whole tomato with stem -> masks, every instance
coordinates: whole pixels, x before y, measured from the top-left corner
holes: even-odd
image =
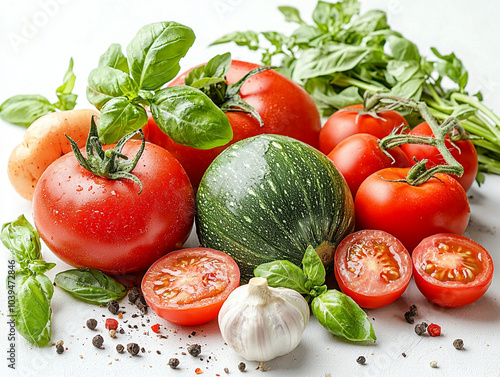
[[[446,233],[463,234],[468,224],[470,213],[470,209],[466,193],[457,180],[444,173],[434,173],[425,183],[414,184],[407,176],[411,168],[387,168],[374,173],[364,180],[357,192],[355,200],[356,229],[378,229],[386,231],[400,240],[407,249],[411,253],[421,240],[436,233]]]
[[[256,74],[246,79],[241,87],[239,94],[242,100],[255,109],[260,116],[263,125],[252,115],[237,108],[225,110],[233,131],[233,139],[226,145],[206,150],[197,149],[176,143],[159,128],[150,115],[148,122],[143,128],[147,140],[165,148],[177,158],[186,171],[194,187],[197,187],[206,169],[216,156],[230,145],[240,140],[263,133],[279,134],[295,138],[317,148],[321,122],[320,115],[312,98],[305,90],[283,75],[271,69]],[[259,65],[233,59],[226,75],[227,83],[234,84]],[[197,67],[193,67],[171,82],[168,86],[183,85],[187,75]],[[219,101],[214,97],[214,103]]]
[[[494,270],[492,257],[484,247],[467,237],[448,233],[440,233],[428,237],[422,240],[414,250],[412,257],[415,283],[425,297],[436,304],[445,307],[461,307],[471,303],[482,297],[491,284]]]
[[[478,169],[478,159],[476,150],[471,140],[461,139],[450,142],[450,136],[446,134],[445,141],[446,146],[456,161],[462,165],[464,171],[461,177],[452,174],[461,184],[465,191],[468,191],[475,179]],[[402,144],[400,147],[407,156],[412,165],[416,163],[415,158],[419,161],[423,159],[428,159],[427,165],[429,168],[438,165],[446,164],[446,162],[442,155],[435,146],[423,144]],[[434,137],[432,130],[428,123],[424,122],[415,127],[410,131],[410,135],[415,136]]]
[[[36,228],[49,249],[66,263],[79,268],[94,268],[109,274],[117,275],[146,270],[154,261],[174,249],[180,248],[190,234],[194,217],[194,192],[186,173],[177,160],[166,150],[156,145],[138,140],[129,140],[132,135],[127,135],[112,149],[104,150],[98,141],[96,124],[92,118],[91,132],[83,153],[73,141],[73,151],[61,157],[51,164],[42,175],[35,189],[33,200],[33,215]]]
[[[408,124],[404,117],[394,110],[374,110],[366,111],[363,104],[357,104],[340,109],[330,116],[321,130],[319,136],[319,148],[324,154],[328,154],[343,140],[350,136],[360,133],[367,133],[381,139],[388,135],[396,129],[400,128],[402,132],[408,128]]]
[[[393,167],[410,167],[411,165],[403,151],[399,147],[395,147],[385,150],[380,147],[378,137],[369,134],[359,133],[348,137],[340,142],[327,156],[334,164],[344,177],[350,189],[352,195],[355,197],[357,191],[362,182],[370,175],[384,168]]]

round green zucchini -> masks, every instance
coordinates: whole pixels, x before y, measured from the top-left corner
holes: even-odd
[[[253,275],[253,270],[260,264],[276,260],[287,260],[300,266],[306,248],[312,244],[326,266],[332,265],[336,245],[354,229],[354,209],[352,196],[345,180],[326,156],[311,146],[289,137],[279,135],[263,134],[237,142],[221,153],[211,164],[201,180],[197,193],[197,229],[199,240],[203,246],[223,251],[231,256],[240,267],[242,281],[247,282]]]

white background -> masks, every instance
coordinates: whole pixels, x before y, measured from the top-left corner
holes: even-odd
[[[99,1],[53,0],[0,0],[0,102],[15,94],[40,93],[55,101],[55,88],[59,86],[70,57],[74,57],[77,80],[75,91],[79,96],[77,108],[89,108],[85,93],[87,75],[110,44],[117,41],[125,47],[139,28],[150,22],[171,20],[186,24],[195,30],[197,40],[182,63],[183,69],[204,62],[217,53],[232,51],[233,57],[259,62],[259,55],[231,45],[208,47],[209,43],[223,34],[237,30],[276,30],[286,32],[293,30],[294,25],[286,24],[277,9],[277,5],[291,5],[299,8],[304,19],[308,22],[316,1],[220,0]],[[399,300],[385,308],[368,311],[379,340],[373,345],[350,344],[332,336],[313,319],[306,330],[301,345],[290,354],[267,363],[269,376],[359,376],[453,376],[489,376],[500,375],[500,299],[499,272],[495,276],[492,286],[485,296],[468,307],[450,310],[432,305],[421,296],[413,282]],[[239,375],[237,365],[242,359],[223,344],[216,322],[190,328],[172,326],[153,315],[133,319],[129,316],[137,311],[123,300],[128,324],[138,324],[139,330],[130,330],[125,323],[126,334],[114,340],[104,334],[106,349],[97,351],[90,343],[93,333],[83,327],[86,319],[93,317],[99,320],[101,329],[108,310],[77,302],[57,288],[53,300],[53,341],[62,340],[68,349],[63,355],[57,355],[53,346],[40,349],[31,346],[19,335],[16,341],[16,372],[7,368],[7,307],[5,287],[0,282],[0,374],[30,376],[61,375],[132,375],[139,374],[193,376],[198,366],[206,376],[225,375],[223,368],[228,367],[231,375]],[[469,70],[469,92],[481,90],[488,106],[500,114],[500,25],[500,3],[492,0],[467,1],[437,0],[414,1],[392,0],[363,1],[362,9],[378,8],[387,11],[390,26],[416,43],[425,56],[433,45],[444,55],[454,51]],[[471,222],[465,234],[488,248],[499,267],[500,177],[487,176],[485,186],[470,188]],[[25,129],[0,122],[0,224],[13,220],[23,213],[31,220],[31,203],[20,198],[10,186],[6,172],[7,159],[12,149],[22,140]],[[439,323],[444,333],[440,338],[418,337],[402,315],[412,303],[418,306],[420,315],[416,320]],[[131,341],[145,347],[147,352],[138,357],[116,354],[115,344]],[[204,361],[182,354],[187,344],[200,342]],[[47,274],[52,278],[56,272],[69,268],[44,247],[43,252],[45,260],[57,262],[57,267]],[[5,281],[9,253],[1,246],[0,281]],[[168,340],[145,334],[153,323],[160,323]],[[456,337],[464,340],[466,351],[456,351],[451,344]],[[180,369],[173,371],[167,365],[169,357],[179,357]],[[260,375],[255,362],[247,362],[247,374]],[[360,354],[367,357],[367,365],[359,366],[355,360]],[[430,369],[429,362],[438,361],[439,369]],[[189,339],[191,331],[198,332]]]

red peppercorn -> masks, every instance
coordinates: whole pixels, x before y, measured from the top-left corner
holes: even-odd
[[[160,325],[158,324],[154,324],[156,325],[151,326],[152,331],[156,333],[159,333],[159,327]]]
[[[112,318],[107,318],[105,322],[105,328],[109,330],[117,330],[118,326],[118,321]]]
[[[427,327],[427,332],[428,332],[430,336],[434,337],[442,335],[441,334],[441,328],[439,325],[432,323]]]

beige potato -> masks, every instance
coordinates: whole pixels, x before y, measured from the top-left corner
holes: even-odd
[[[47,167],[54,161],[71,150],[71,146],[65,135],[71,137],[80,147],[84,146],[88,135],[93,114],[98,114],[98,110],[86,109],[80,109],[50,113],[38,119],[27,130],[23,142],[16,147],[11,153],[8,164],[8,176],[13,187],[22,197],[28,200],[32,200],[35,187],[40,177]]]

